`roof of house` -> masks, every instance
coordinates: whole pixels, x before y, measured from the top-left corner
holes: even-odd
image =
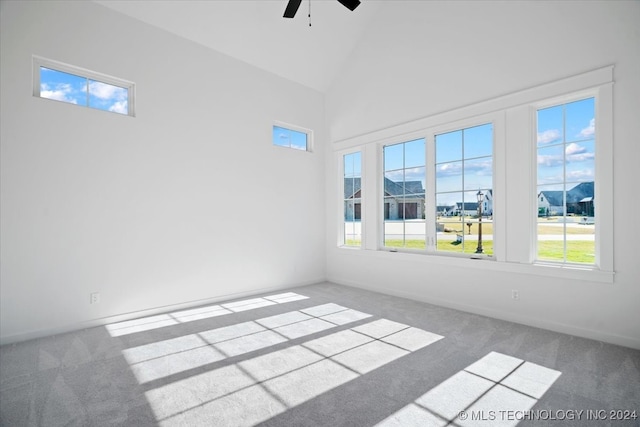
[[[460,210],[470,211],[473,210],[478,210],[478,203],[476,202],[457,202],[456,204],[456,208]]]
[[[455,205],[440,205],[436,207],[437,212],[441,212],[446,211],[450,209],[455,208]]]
[[[384,187],[385,195],[390,196],[420,197],[424,197],[425,191],[422,185],[422,181],[415,181],[395,182],[385,177],[384,182]]]
[[[567,203],[573,203],[578,202],[585,198],[589,197],[594,198],[594,181],[591,182],[584,182],[577,185],[571,189],[567,193]]]
[[[354,198],[355,194],[361,189],[361,178],[344,178],[344,199]]]
[[[540,194],[543,194],[551,206],[562,206],[563,204],[563,191],[555,190],[547,190],[545,191],[541,191]]]
[[[593,201],[594,193],[594,182],[584,182],[575,186],[566,192],[566,203],[575,203],[585,201],[584,199],[589,198]],[[559,190],[547,190],[539,192],[542,193],[552,206],[563,206],[563,191]]]

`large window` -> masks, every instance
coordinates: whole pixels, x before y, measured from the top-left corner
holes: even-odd
[[[355,152],[343,156],[343,171],[344,193],[344,245],[360,247],[362,239],[362,230],[361,226],[362,212],[361,164],[361,152]]]
[[[34,96],[63,102],[80,106],[127,115],[133,116],[133,93],[134,87],[133,83],[73,66],[42,58],[34,57],[33,61],[34,69]]]
[[[542,261],[595,264],[595,225],[596,221],[595,196],[595,98],[588,98],[537,110],[537,198],[538,202],[537,241],[537,259]]]
[[[394,248],[425,249],[425,185],[426,177],[425,160],[425,139],[416,139],[416,140],[390,145],[384,147],[384,174],[383,197],[384,232],[384,246]]]
[[[397,256],[410,261],[417,253],[430,254],[424,262],[455,266],[468,266],[469,258],[491,260],[475,264],[485,269],[591,281],[611,282],[613,278],[613,66],[603,68],[475,104],[334,143],[340,157],[359,149],[364,175],[360,176],[347,169],[349,161],[345,161],[345,192],[340,194],[340,214],[348,224],[339,228],[346,244],[362,242],[368,253],[380,249],[380,257]],[[362,229],[349,226],[358,223],[358,212],[366,212],[368,222]],[[372,189],[361,199],[350,188],[357,181],[359,187]],[[356,213],[355,202],[359,200],[362,205]]]
[[[474,253],[493,255],[493,229],[492,225],[493,205],[493,127],[491,123],[440,134],[435,136],[436,212],[436,230],[437,250],[445,252]]]

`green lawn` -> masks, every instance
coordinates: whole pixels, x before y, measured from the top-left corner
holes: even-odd
[[[475,253],[477,249],[477,240],[467,240],[462,243],[452,242],[448,240],[439,240],[437,243],[437,251],[460,253]],[[408,240],[405,242],[399,239],[390,239],[385,241],[385,247],[398,248],[414,249],[425,250],[425,241],[421,240]],[[489,255],[493,255],[493,241],[483,241],[483,253]]]
[[[567,262],[591,264],[595,263],[595,245],[593,241],[567,241]],[[563,261],[563,241],[540,241],[538,244],[538,258],[543,261]],[[440,240],[438,241],[437,250],[443,252],[462,253],[471,254],[476,252],[477,246],[477,241],[465,241],[464,244]],[[390,248],[398,248],[418,250],[425,250],[425,242],[422,240],[409,240],[405,242],[399,239],[392,239],[385,241],[385,247]],[[483,253],[489,255],[493,255],[493,241],[483,241]],[[360,247],[360,240],[349,239],[345,243],[346,246]]]
[[[594,264],[595,262],[595,242],[591,241],[567,241],[567,262]],[[562,241],[538,241],[538,259],[545,261],[562,261],[564,248]]]
[[[456,234],[464,236],[464,242],[460,243],[446,239],[437,240],[437,251],[442,252],[473,254],[477,249],[477,236],[468,236],[469,228],[466,224],[471,221],[471,234],[478,235],[478,220],[466,217],[461,220],[457,218],[442,218],[438,221],[452,238]],[[566,262],[590,264],[595,264],[595,245],[594,241],[582,240],[574,241],[568,240],[566,251]],[[564,243],[560,241],[544,240],[538,242],[538,259],[544,261],[563,261]],[[400,248],[414,250],[425,250],[425,240],[413,240],[389,239],[384,242],[384,246],[388,248]],[[565,228],[554,225],[555,221],[551,222],[538,222],[537,231],[539,235],[561,235]],[[595,227],[587,225],[566,227],[566,235],[595,235]],[[482,222],[482,233],[488,235],[493,234],[493,223],[487,220]],[[483,244],[483,254],[493,255],[493,240],[485,240]],[[359,239],[348,239],[344,245],[359,247],[361,243]]]

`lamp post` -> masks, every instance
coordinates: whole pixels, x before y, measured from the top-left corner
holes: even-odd
[[[484,198],[484,194],[479,190],[477,194],[478,210],[478,224],[479,228],[478,233],[478,245],[475,253],[479,254],[483,254],[482,239],[482,203]]]

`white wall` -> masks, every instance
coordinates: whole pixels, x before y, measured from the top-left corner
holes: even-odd
[[[320,281],[324,278],[324,114],[323,95],[90,2],[7,2],[1,3],[1,266],[0,341],[8,342],[89,324],[97,319],[176,304]],[[34,54],[136,82],[137,117],[133,118],[32,97],[31,61]],[[271,146],[271,126],[274,119],[317,130],[314,154]],[[89,305],[89,293],[101,292],[101,304]]]
[[[326,97],[327,121],[334,153],[327,151],[327,276],[329,280],[433,302],[474,312],[640,348],[640,264],[637,260],[638,229],[629,213],[638,212],[637,179],[633,178],[637,165],[637,143],[640,132],[640,29],[640,2],[403,2],[386,2]],[[614,195],[614,283],[607,283],[525,274],[514,268],[492,269],[471,260],[452,262],[422,255],[339,249],[335,245],[340,206],[333,189],[338,187],[337,152],[376,132],[417,119],[429,117],[542,84],[603,67],[614,64]],[[517,141],[507,140],[506,160],[525,148]],[[510,212],[520,200],[506,200],[505,212]],[[520,291],[520,301],[511,300],[511,291],[514,287]],[[375,161],[375,153],[364,155],[372,165]],[[375,221],[375,209],[365,211],[369,218]],[[365,191],[376,191],[375,185],[363,184]]]

